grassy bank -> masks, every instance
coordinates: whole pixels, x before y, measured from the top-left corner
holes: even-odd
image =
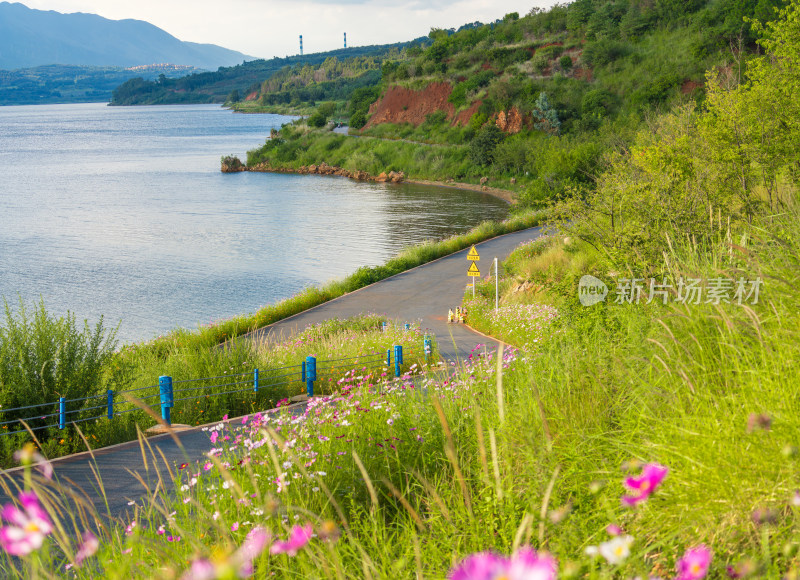
[[[146,343],[125,347],[129,350],[165,351],[175,347],[198,348],[212,346],[283,319],[363,287],[465,248],[490,238],[538,225],[544,218],[544,212],[520,212],[501,222],[484,222],[468,232],[437,241],[429,241],[405,249],[381,266],[365,266],[343,279],[330,282],[320,287],[309,287],[292,297],[261,309],[255,313],[239,316],[191,331],[180,330]]]
[[[469,159],[467,145],[449,145],[429,144],[392,139],[345,136],[322,130],[312,130],[303,125],[284,125],[278,138],[268,140],[263,147],[247,152],[247,166],[254,169],[262,168],[283,171],[294,171],[302,167],[324,162],[353,172],[364,171],[372,175],[393,171],[402,172],[411,180],[425,180],[445,183],[452,180],[477,185],[482,177],[490,176],[495,178],[490,181],[489,186],[522,192],[525,181],[524,175],[518,177],[478,166]],[[511,184],[512,176],[519,181],[519,185]]]

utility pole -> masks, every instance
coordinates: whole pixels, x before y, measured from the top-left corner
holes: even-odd
[[[304,36],[300,35],[299,36],[300,55],[301,57],[303,54],[303,37]]]

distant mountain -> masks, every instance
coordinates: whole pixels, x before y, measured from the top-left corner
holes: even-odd
[[[19,3],[0,2],[0,69],[12,70],[52,64],[125,67],[163,63],[195,67],[213,71],[222,66],[230,66],[255,58],[245,54],[214,45],[183,42],[152,24],[138,20],[110,20],[97,15],[82,13],[63,14],[58,12],[31,9]]]

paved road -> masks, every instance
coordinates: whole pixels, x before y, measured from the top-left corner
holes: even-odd
[[[334,317],[343,318],[369,312],[384,314],[400,323],[419,321],[423,329],[429,329],[437,338],[442,357],[451,360],[461,358],[477,344],[487,340],[460,325],[447,323],[447,310],[461,304],[466,284],[471,280],[465,275],[469,264],[466,258],[468,248],[456,253],[413,269],[323,304],[274,324],[248,334],[244,338],[252,340],[275,340],[292,335],[308,326]],[[481,258],[478,264],[482,275],[488,275],[494,257],[504,259],[521,243],[534,239],[540,235],[542,229],[537,227],[501,236],[475,245]]]
[[[419,321],[423,327],[436,335],[443,358],[452,360],[465,357],[474,346],[488,340],[461,326],[447,323],[447,310],[460,304],[467,281],[466,273],[469,263],[466,259],[466,249],[331,301],[251,334],[248,339],[267,339],[286,336],[311,324],[335,317],[344,318],[366,312],[384,313],[399,323]],[[99,450],[94,453],[98,471],[101,475],[108,503],[99,492],[90,454],[82,454],[58,459],[53,462],[55,472],[60,480],[95,506],[99,514],[118,518],[131,509],[127,502],[142,498],[147,490],[133,473],[139,473],[150,491],[159,483],[159,472],[168,484],[176,463],[199,460],[211,447],[207,434],[196,428],[175,434],[182,445],[177,444],[169,434],[147,439],[154,451],[147,453],[144,460],[138,441]],[[487,274],[494,257],[505,258],[517,245],[541,235],[538,227],[492,239],[476,245],[481,258],[479,265],[482,274]],[[7,483],[19,482],[21,473],[17,470],[5,471]],[[0,502],[8,499],[0,491]],[[297,406],[293,412],[302,412],[302,406]]]

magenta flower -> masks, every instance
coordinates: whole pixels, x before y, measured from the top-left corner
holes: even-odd
[[[625,479],[624,484],[634,494],[621,497],[622,504],[629,506],[633,506],[646,500],[656,489],[661,483],[668,473],[668,468],[659,464],[653,463],[644,465],[640,476],[636,477],[629,477]]]
[[[457,567],[452,570],[448,576],[448,580],[490,580],[504,576],[507,565],[507,561],[504,557],[488,552],[479,552],[466,557]]]
[[[189,569],[181,576],[180,580],[213,580],[217,578],[217,569],[209,560],[202,558],[193,561]]]
[[[290,556],[295,556],[299,549],[303,548],[309,541],[313,533],[312,525],[308,524],[304,526],[294,526],[291,531],[288,540],[284,542],[279,540],[274,543],[270,549],[270,554],[276,554],[285,553]]]
[[[90,530],[83,533],[82,541],[83,540],[76,553],[75,564],[79,566],[88,558],[94,555],[98,551],[100,544],[98,539]]]
[[[212,444],[216,444],[218,437],[219,436],[217,431],[213,431],[210,436],[210,440]]]
[[[678,573],[677,580],[699,580],[703,578],[707,575],[712,556],[710,550],[704,545],[697,546],[699,547],[687,549],[682,558],[677,562],[676,566]]]
[[[469,556],[462,561],[460,565],[453,569],[448,576],[448,580],[555,580],[557,573],[557,563],[554,557],[547,553],[538,553],[529,548],[522,548],[509,558],[486,552],[477,553]]]
[[[11,524],[0,528],[0,544],[7,553],[14,556],[24,556],[41,547],[46,536],[52,533],[53,529],[50,519],[39,503],[38,498],[34,492],[21,492],[18,497],[23,510],[12,504],[6,504],[1,511],[2,518]]]
[[[238,574],[241,578],[250,577],[253,573],[253,561],[265,550],[271,539],[271,533],[263,527],[257,526],[250,531],[241,547],[237,551],[232,558],[234,565],[238,567]]]

